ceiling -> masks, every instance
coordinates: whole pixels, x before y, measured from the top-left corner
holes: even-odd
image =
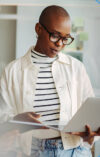
[[[64,5],[75,4],[73,5],[80,4],[85,4],[94,5],[98,5],[97,1],[100,1],[100,0],[0,0],[0,5],[20,5],[25,6],[23,5],[30,6],[34,6],[32,5],[37,6],[37,5],[42,6],[56,4]]]

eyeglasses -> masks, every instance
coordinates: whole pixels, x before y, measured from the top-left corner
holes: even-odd
[[[50,32],[48,30],[44,25],[40,23],[42,27],[46,30],[49,35],[49,40],[55,43],[62,39],[62,43],[65,45],[69,45],[73,42],[74,38],[70,36],[68,37],[62,37],[56,33]]]

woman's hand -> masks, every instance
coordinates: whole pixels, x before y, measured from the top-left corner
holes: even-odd
[[[14,117],[13,119],[15,120],[29,122],[38,123],[42,123],[37,119],[41,117],[41,115],[39,114],[37,114],[33,112],[25,112],[20,114],[19,114]],[[44,126],[40,126],[42,127],[38,129],[48,129],[48,128]]]
[[[33,112],[25,112],[20,114],[19,114],[14,117],[13,119],[15,120],[29,122],[33,122],[40,123],[40,121],[36,119],[40,118],[41,115],[37,114]]]
[[[70,134],[79,136],[83,138],[83,141],[88,142],[90,144],[92,144],[95,136],[100,136],[100,128],[99,126],[98,130],[93,132],[90,127],[91,126],[87,125],[85,126],[86,130],[85,132],[71,132]]]

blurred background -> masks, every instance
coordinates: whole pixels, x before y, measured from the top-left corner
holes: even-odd
[[[30,46],[35,45],[36,41],[36,37],[35,30],[34,30],[36,22],[38,22],[39,16],[41,12],[46,6],[56,4],[54,5],[59,5],[65,8],[69,13],[71,17],[72,23],[72,27],[71,34],[75,39],[75,41],[70,46],[66,46],[64,50],[63,49],[63,53],[71,55],[75,57],[84,63],[85,66],[89,76],[96,95],[98,97],[100,97],[100,76],[99,72],[100,64],[100,30],[100,1],[98,0],[8,0],[0,0],[0,75],[7,64],[13,60],[22,56],[26,53]],[[100,156],[100,142],[96,142],[96,143],[93,150],[94,152],[94,156],[96,157]]]

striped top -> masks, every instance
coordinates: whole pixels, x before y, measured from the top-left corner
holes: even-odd
[[[35,95],[34,104],[33,109],[34,107],[34,112],[35,112],[42,115],[41,116],[39,119],[42,123],[43,122],[50,124],[57,124],[59,120],[60,108],[60,104],[58,95],[56,89],[52,74],[51,67],[52,69],[52,63],[57,59],[57,55],[55,58],[51,58],[47,56],[44,54],[42,54],[33,50],[31,50],[31,52],[32,62],[38,66],[39,66],[39,71],[37,80],[36,84]]]

